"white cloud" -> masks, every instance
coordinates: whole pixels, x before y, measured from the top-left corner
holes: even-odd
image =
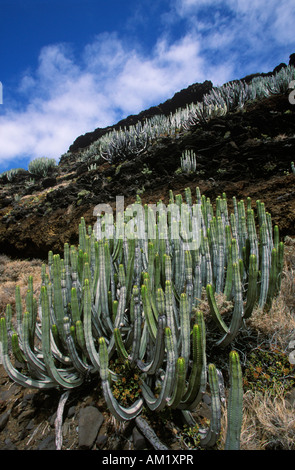
[[[294,0],[286,0],[277,4],[276,13],[276,18],[274,23],[275,37],[279,44],[294,43],[294,35],[295,15]]]
[[[58,160],[61,154],[65,152],[76,137],[95,128],[111,125],[129,114],[137,113],[170,97],[177,91],[195,82],[211,79],[224,81],[229,78],[231,71],[229,67],[222,66],[209,68],[201,54],[200,45],[196,36],[188,34],[174,43],[164,39],[159,40],[149,56],[144,56],[138,51],[125,44],[114,34],[102,34],[84,48],[82,59],[74,58],[71,50],[63,44],[45,47],[40,52],[38,68],[34,71],[27,71],[21,79],[18,91],[21,98],[29,100],[26,107],[21,110],[8,110],[0,116],[0,162],[6,162],[25,155],[35,158],[42,156],[54,157]]]
[[[276,65],[281,53],[291,54],[295,45],[294,27],[295,18],[294,0],[267,0],[254,0],[250,2],[246,0],[174,0],[176,16],[186,21],[189,26],[202,33],[201,45],[204,50],[219,51],[219,56],[222,61],[227,56],[231,56],[232,62],[237,61],[236,69],[239,76],[239,61],[244,64],[248,63],[249,72],[253,71],[253,65],[256,64],[257,71],[268,70],[271,66]],[[289,60],[287,55],[285,61]]]
[[[9,111],[0,117],[0,161],[7,161],[23,155],[33,158],[44,156],[52,157],[58,159],[62,153],[66,151],[75,138],[79,135],[96,127],[111,123],[115,115],[102,92],[97,88],[93,76],[87,73],[81,73],[74,79],[69,75],[55,73],[54,77],[36,78],[29,83],[30,90],[26,88],[26,96],[29,92],[30,101],[23,111]],[[47,89],[45,85],[50,81],[51,86]]]
[[[11,99],[11,108],[3,106],[0,115],[0,163],[8,162],[25,155],[31,157],[48,156],[58,159],[78,136],[95,128],[113,124],[130,114],[134,114],[171,97],[176,92],[196,82],[210,80],[217,86],[233,78],[240,78],[242,74],[269,70],[278,63],[279,52],[295,45],[293,32],[295,21],[294,0],[283,0],[279,3],[272,0],[254,0],[250,3],[246,0],[174,0],[171,4],[171,9],[162,15],[163,33],[148,54],[142,52],[141,44],[124,42],[116,33],[102,33],[86,46],[78,58],[67,44],[54,44],[43,48],[39,53],[37,70],[27,69],[19,81],[18,92],[19,100]],[[181,19],[183,35],[177,28]]]

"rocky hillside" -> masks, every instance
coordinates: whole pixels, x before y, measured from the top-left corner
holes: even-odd
[[[295,107],[289,102],[287,93],[249,102],[242,110],[228,113],[173,137],[163,135],[137,157],[111,165],[102,158],[84,161],[81,154],[93,141],[113,129],[136,124],[157,114],[168,115],[192,102],[199,102],[212,88],[212,83],[207,81],[202,84],[195,84],[175,94],[173,98],[136,116],[130,116],[110,128],[96,130],[77,138],[67,153],[62,156],[58,165],[44,177],[33,176],[26,170],[19,171],[10,182],[1,177],[0,186],[0,253],[23,258],[47,258],[48,251],[62,252],[64,242],[76,244],[80,217],[84,216],[88,224],[94,222],[93,209],[99,203],[115,204],[116,196],[124,196],[126,205],[133,201],[138,193],[144,202],[167,201],[169,188],[176,192],[183,191],[186,186],[194,188],[199,185],[201,192],[213,199],[224,191],[229,198],[234,195],[238,198],[264,199],[275,223],[279,225],[282,236],[294,234],[294,176],[291,170],[291,163],[294,159],[295,125],[294,113]],[[193,174],[186,174],[180,171],[180,157],[186,148],[196,153],[197,167]],[[281,69],[287,64],[281,64],[264,77]],[[259,73],[241,79],[246,83]],[[289,65],[294,65],[294,53],[290,57]]]
[[[98,203],[107,203],[115,207],[116,196],[124,196],[126,205],[135,200],[136,194],[140,194],[143,202],[156,202],[160,199],[168,203],[168,191],[181,192],[188,186],[192,188],[199,186],[202,193],[213,200],[224,191],[230,199],[234,194],[238,199],[250,196],[254,200],[260,199],[264,201],[275,222],[279,225],[282,236],[294,235],[295,203],[295,176],[290,168],[295,156],[295,106],[290,104],[287,95],[277,95],[266,99],[249,103],[243,110],[212,119],[208,123],[181,134],[178,138],[162,137],[151,147],[136,158],[112,165],[102,159],[87,162],[79,160],[81,149],[67,153],[46,177],[34,177],[33,182],[26,171],[18,172],[13,181],[2,184],[0,188],[0,253],[23,258],[47,258],[48,251],[62,252],[64,242],[77,243],[79,218],[83,215],[88,223],[94,224],[93,209]],[[184,149],[193,149],[197,158],[196,173],[186,174],[180,171],[180,157]]]
[[[62,254],[64,243],[76,244],[78,240],[78,225],[82,215],[89,224],[96,222],[92,212],[97,204],[108,203],[115,209],[116,196],[124,196],[125,205],[132,203],[139,194],[143,203],[168,202],[169,189],[183,194],[186,187],[197,188],[212,200],[225,191],[230,202],[232,195],[244,200],[248,197],[263,200],[275,223],[279,225],[281,238],[295,236],[295,177],[290,164],[295,160],[295,106],[290,104],[287,92],[248,103],[242,110],[231,112],[185,131],[174,137],[163,135],[137,157],[112,164],[102,158],[85,161],[82,157],[83,150],[110,129],[99,129],[77,138],[66,154],[61,157],[59,164],[44,177],[33,176],[24,170],[17,173],[12,180],[1,178],[0,195],[0,254],[26,259],[33,258],[46,259],[49,250]],[[18,449],[49,450],[57,448],[55,422],[60,393],[54,390],[49,393],[22,388],[9,380],[5,371],[0,365],[0,449]],[[65,408],[63,432],[64,449],[153,449],[152,444],[143,438],[136,426],[117,427],[106,408],[99,385],[86,383],[84,389],[72,393]],[[131,116],[112,127],[128,126],[153,115],[172,112],[194,100],[199,101],[213,86],[209,81],[202,84],[196,84],[178,93],[170,100],[137,116]],[[185,449],[183,436],[178,429],[178,422],[167,419],[159,424],[151,415],[152,426],[168,447],[174,450]],[[181,169],[180,158],[185,149],[193,150],[196,156],[196,171],[187,175]],[[295,263],[294,248],[292,244],[292,255],[285,290],[292,298],[292,311],[294,311],[294,284],[293,275]],[[201,423],[210,416],[210,397],[207,393],[198,414]],[[287,399],[293,424],[294,387]],[[257,335],[248,347],[255,347],[261,340],[261,333],[258,327]],[[280,442],[273,444],[270,438],[270,444],[263,448],[284,448]],[[3,282],[5,264],[2,257],[1,277]],[[17,282],[24,270],[20,265]],[[42,268],[34,264],[34,272]],[[16,269],[10,266],[9,274]],[[6,296],[10,295],[6,285]]]

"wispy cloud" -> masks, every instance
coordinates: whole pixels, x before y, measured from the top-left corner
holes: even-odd
[[[221,66],[208,68],[205,59],[201,54],[200,46],[195,36],[189,34],[171,44],[167,39],[160,38],[149,56],[143,56],[141,52],[123,43],[116,34],[103,33],[86,46],[81,57],[74,57],[72,52],[66,45],[58,44],[46,47],[41,50],[37,69],[25,73],[20,81],[18,91],[20,99],[28,101],[23,109],[8,109],[0,117],[0,162],[4,163],[21,156],[28,156],[32,159],[44,155],[58,159],[78,135],[116,122],[129,114],[137,113],[149,106],[157,104],[173,95],[176,91],[197,81],[208,79],[225,81],[231,72],[229,67]]]
[[[246,0],[174,0],[175,21],[178,17],[186,21],[190,28],[199,33],[203,50],[218,51],[217,63],[225,57],[231,56],[238,78],[242,67],[247,63],[248,73],[254,72],[253,67],[257,67],[257,71],[268,70],[275,66],[282,55],[286,53],[286,60],[295,47],[294,25],[295,21],[295,12],[293,0],[283,0],[279,3],[275,0],[254,0],[250,2]]]

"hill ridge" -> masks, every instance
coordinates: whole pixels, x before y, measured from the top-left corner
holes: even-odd
[[[201,101],[204,95],[210,92],[213,87],[213,83],[207,80],[202,83],[194,83],[183,89],[175,93],[172,98],[168,99],[162,103],[142,111],[135,115],[130,115],[114,124],[103,128],[97,128],[77,137],[73,143],[69,146],[69,151],[73,152],[86,147],[106,133],[112,130],[130,126],[143,121],[157,115],[161,114],[168,115],[174,112],[179,108],[183,108],[191,103],[196,103]],[[249,83],[249,81],[256,77],[266,77],[277,72],[288,65],[285,63],[281,63],[271,71],[265,73],[263,72],[253,73],[242,78],[239,80]],[[295,53],[289,56],[289,65],[295,65]],[[233,82],[234,80],[225,83],[225,84]]]

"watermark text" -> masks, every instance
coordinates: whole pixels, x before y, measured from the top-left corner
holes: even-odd
[[[288,356],[290,364],[295,365],[295,340],[293,340],[289,342],[288,349],[291,350],[291,351]]]
[[[139,203],[134,203],[128,206],[124,210],[124,196],[117,196],[115,214],[111,206],[105,203],[99,204],[94,208],[93,215],[97,217],[97,221],[94,225],[94,232],[97,240],[107,238],[107,239],[120,238],[135,239],[143,241],[150,240],[168,240],[177,241],[182,240],[185,244],[186,250],[195,250],[199,248],[201,243],[201,225],[202,217],[201,204],[196,204],[190,205],[183,203],[180,205],[176,203],[170,203],[166,206],[164,203],[150,204],[143,206]]]
[[[292,89],[293,89],[290,93],[288,98],[290,103],[290,104],[295,105],[295,80],[294,80],[289,83],[289,88]]]

